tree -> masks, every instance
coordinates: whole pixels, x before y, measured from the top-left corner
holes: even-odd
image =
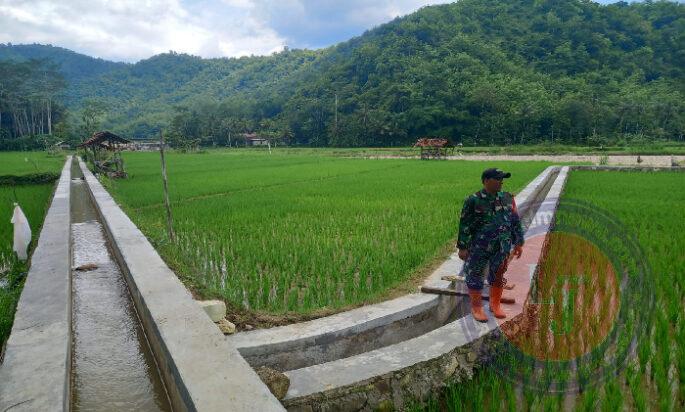
[[[84,140],[90,137],[101,128],[101,124],[104,116],[107,111],[107,106],[103,101],[96,99],[88,99],[85,103],[81,113],[82,126],[81,129]]]

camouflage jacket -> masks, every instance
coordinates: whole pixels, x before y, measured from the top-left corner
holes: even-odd
[[[499,192],[495,195],[490,195],[483,189],[465,198],[461,214],[457,247],[461,249],[468,249],[475,245],[486,248],[499,242],[501,250],[508,253],[513,245],[522,245],[524,241],[524,235],[521,221],[517,211],[513,195],[508,192]]]

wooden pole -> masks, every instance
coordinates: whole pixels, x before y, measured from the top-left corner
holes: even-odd
[[[172,215],[169,198],[166,165],[164,153],[164,147],[165,143],[164,139],[163,132],[160,131],[160,152],[162,173],[164,193],[165,203],[167,222],[167,230],[169,238],[173,242],[175,242],[175,234],[173,230],[173,222]]]
[[[334,116],[335,114],[334,129],[335,136],[337,139],[338,133],[338,96],[336,92],[335,97],[335,103]]]

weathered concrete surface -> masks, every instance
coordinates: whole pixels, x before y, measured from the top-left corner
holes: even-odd
[[[488,323],[475,322],[470,315],[416,338],[357,356],[293,371],[285,372],[292,382],[283,404],[292,411],[361,410],[373,410],[384,401],[391,401],[395,408],[402,408],[407,399],[423,399],[450,379],[460,380],[465,377],[471,378],[474,367],[490,358],[490,342],[496,341],[498,336],[497,325],[493,320]]]
[[[212,321],[216,323],[225,318],[226,314],[226,305],[223,301],[217,300],[210,300],[206,301],[197,301],[202,308]]]
[[[280,400],[285,397],[289,388],[290,384],[289,378],[283,373],[268,367],[260,367],[255,369],[262,380],[269,388],[276,398]]]
[[[403,296],[399,298],[306,322],[268,329],[243,332],[227,337],[253,367],[269,366],[279,370],[291,370],[348,357],[419,336],[445,324],[466,313],[467,300],[462,297],[452,297],[418,293]],[[549,166],[515,196],[521,215],[532,215],[559,171],[559,167]],[[427,280],[426,284],[448,287],[449,282],[440,280],[440,276],[460,273],[463,263],[454,252]]]
[[[70,402],[71,337],[71,290],[70,275],[71,269],[70,234],[70,171],[71,157],[68,156],[40,234],[37,246],[32,256],[30,269],[19,301],[11,334],[8,341],[4,360],[0,368],[0,411],[53,411],[68,410]]]
[[[140,320],[147,335],[167,388],[174,409],[208,411],[242,410],[271,411],[283,410],[282,406],[276,399],[234,347],[228,343],[215,324],[209,319],[177,277],[166,265],[149,242],[81,161],[81,168],[101,217],[103,225],[112,242],[113,251],[126,277]]]
[[[316,320],[275,328],[240,333],[227,337],[238,349],[253,367],[268,366],[281,371],[299,368],[350,356],[417,336],[444,324],[457,306],[460,297],[438,297],[434,295],[418,294],[410,294],[403,297],[373,305],[367,306]]]
[[[372,410],[384,403],[392,403],[395,408],[402,408],[406,399],[425,399],[432,391],[441,387],[450,379],[458,380],[471,374],[473,367],[491,356],[494,347],[501,343],[501,327],[520,321],[524,301],[530,286],[530,268],[523,262],[514,260],[511,269],[507,273],[508,280],[516,285],[514,292],[517,296],[517,305],[506,305],[507,319],[497,320],[491,316],[488,323],[476,322],[470,314],[421,336],[372,351],[346,358],[286,372],[292,383],[283,404],[291,411],[352,410]],[[546,236],[551,227],[552,219],[567,177],[569,168],[564,166],[558,173],[544,201],[537,211],[526,233],[527,242],[524,246],[524,255],[528,255],[529,261],[538,262]]]

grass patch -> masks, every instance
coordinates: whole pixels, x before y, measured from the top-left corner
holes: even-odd
[[[0,176],[7,175],[19,176],[23,175],[47,173],[59,173],[64,163],[64,155],[51,155],[44,152],[0,152]]]

